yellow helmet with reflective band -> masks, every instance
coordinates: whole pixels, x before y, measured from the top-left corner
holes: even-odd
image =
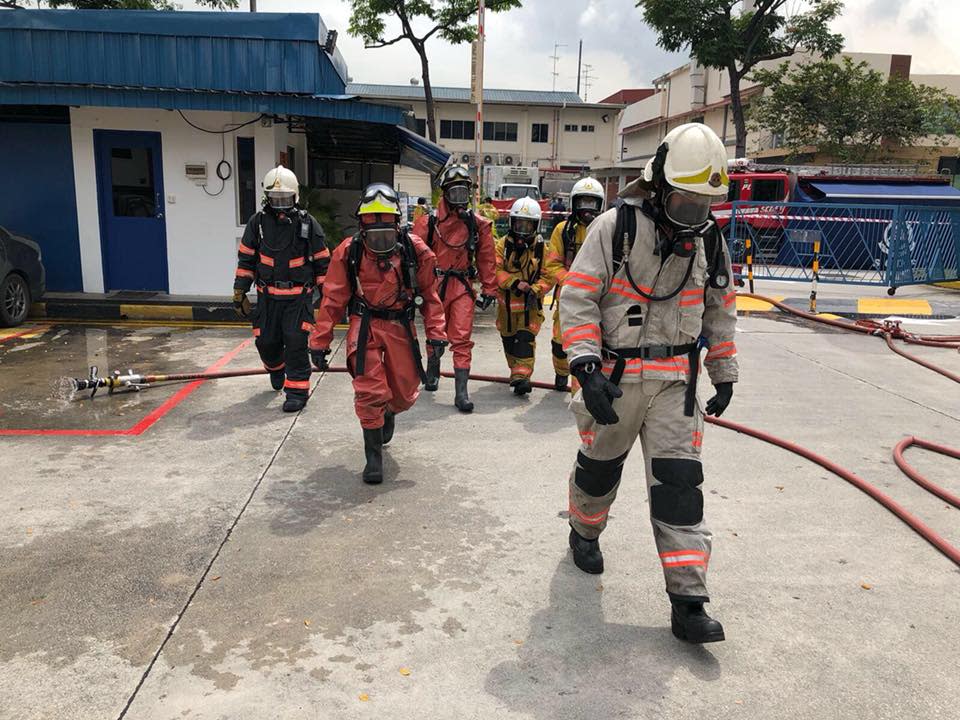
[[[365,189],[356,212],[357,215],[376,214],[388,214],[400,217],[401,213],[398,195],[392,187],[384,183],[373,183]]]
[[[729,185],[727,170],[727,153],[723,143],[713,130],[701,123],[687,123],[679,126],[667,134],[661,142],[661,147],[667,146],[663,164],[663,177],[670,186],[679,190],[717,198],[726,196]],[[652,158],[647,164],[644,173],[644,180],[651,183],[656,182],[654,165],[656,158]]]

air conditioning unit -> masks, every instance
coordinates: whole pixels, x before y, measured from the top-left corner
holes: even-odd
[[[468,165],[472,164],[473,159],[473,155],[469,153],[463,153],[460,158],[460,162],[463,164]]]
[[[486,154],[483,158],[483,165],[493,165],[498,164],[497,159],[494,155]]]
[[[502,164],[504,165],[511,166],[515,164],[515,158],[511,155],[505,155],[502,159]]]

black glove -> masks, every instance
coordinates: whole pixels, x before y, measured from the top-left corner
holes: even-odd
[[[485,310],[491,306],[496,300],[496,296],[493,295],[481,294],[475,302],[476,307],[481,310]]]
[[[570,369],[572,374],[576,377],[581,387],[583,400],[588,411],[598,424],[605,425],[611,425],[619,422],[619,418],[613,407],[613,400],[622,396],[623,392],[618,386],[608,380],[602,373],[600,362],[596,360],[585,360],[573,364]]]
[[[312,350],[311,348],[310,353],[312,363],[315,369],[322,372],[329,370],[328,357],[330,351],[329,349],[323,350]]]
[[[723,382],[715,385],[716,394],[706,403],[706,414],[720,417],[728,406],[732,398],[733,392],[733,382]]]
[[[249,318],[251,311],[251,304],[246,294],[243,290],[236,288],[233,293],[233,303],[235,311],[240,317],[244,319]]]
[[[430,352],[430,356],[437,359],[440,359],[444,353],[446,347],[448,343],[444,340],[428,339],[426,343]]]

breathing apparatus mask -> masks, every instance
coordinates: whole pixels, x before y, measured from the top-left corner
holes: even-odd
[[[653,162],[653,167],[655,194],[652,202],[659,227],[657,246],[660,255],[673,254],[682,258],[690,258],[697,252],[697,248],[704,235],[715,224],[709,217],[714,197],[679,189],[674,187],[668,183],[663,171],[664,163],[668,149],[667,143],[661,143]]]
[[[454,211],[460,211],[466,208],[470,201],[470,185],[458,184],[446,186],[443,190],[443,195],[446,202]]]
[[[356,215],[359,221],[362,240],[367,250],[379,256],[390,255],[396,248],[400,232],[399,227],[400,210],[398,197],[396,191],[386,183],[373,183],[366,188],[359,204]]]
[[[265,190],[266,205],[275,212],[279,213],[288,212],[294,207],[296,200],[295,193],[290,191],[278,190]]]
[[[589,225],[597,216],[600,212],[602,205],[602,200],[598,197],[586,195],[579,195],[574,197],[572,204],[572,209],[575,217],[578,222],[585,226]]]
[[[510,222],[510,235],[516,242],[528,245],[532,243],[539,229],[539,221],[533,218],[519,217],[511,217]]]

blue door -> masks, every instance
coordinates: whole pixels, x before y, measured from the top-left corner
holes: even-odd
[[[160,133],[94,130],[94,141],[97,169],[98,195],[105,290],[168,291],[168,276],[163,182]]]

